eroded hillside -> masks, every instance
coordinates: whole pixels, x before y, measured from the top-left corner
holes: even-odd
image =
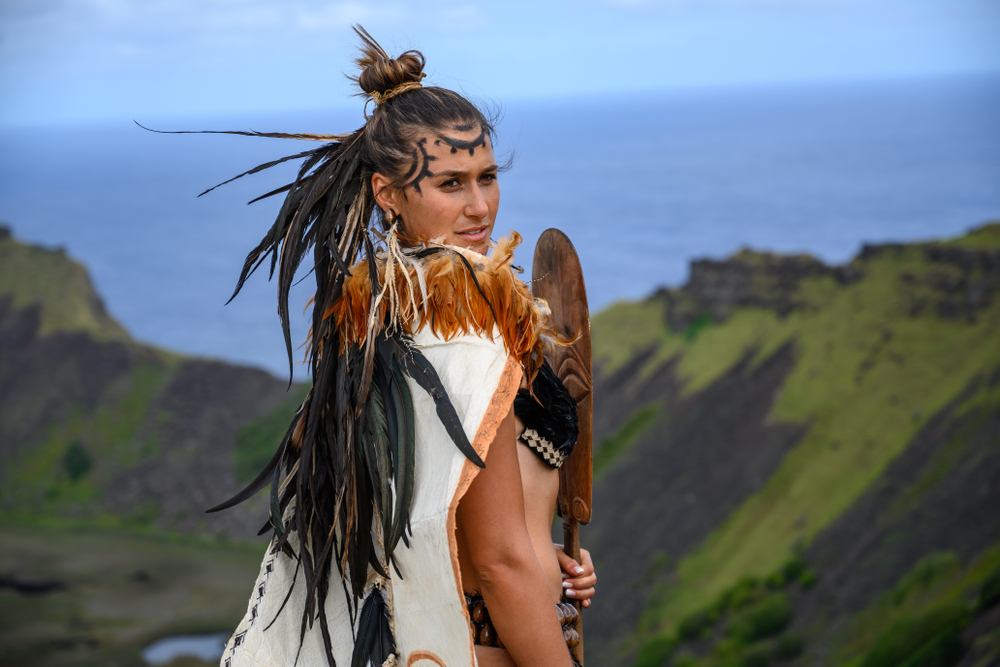
[[[249,539],[260,525],[261,507],[249,507],[206,517],[204,511],[238,489],[238,484],[274,443],[258,441],[270,415],[290,416],[299,387],[287,392],[287,384],[260,370],[178,355],[137,343],[107,313],[84,268],[61,252],[18,243],[8,232],[0,235],[0,480],[0,515],[8,519],[81,520],[91,524],[137,527]]]
[[[1000,281],[1000,225],[988,225],[960,239],[939,243],[869,246],[846,267],[828,267],[809,257],[787,257],[744,251],[727,260],[694,262],[689,283],[638,302],[616,304],[594,318],[596,434],[594,520],[582,539],[595,552],[601,579],[600,601],[588,615],[587,651],[599,664],[678,665],[850,664],[865,658],[892,623],[940,603],[959,588],[968,597],[1000,566]],[[871,612],[910,571],[935,554],[951,563],[918,605],[915,597],[891,615]],[[741,631],[758,606],[779,620],[766,632]]]

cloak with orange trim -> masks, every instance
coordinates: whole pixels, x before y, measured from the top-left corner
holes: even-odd
[[[264,558],[245,616],[227,645],[221,667],[328,664],[330,656],[340,665],[463,667],[476,664],[462,586],[454,534],[456,506],[479,470],[477,459],[488,460],[488,449],[503,418],[509,413],[523,376],[533,377],[542,362],[542,348],[548,335],[544,313],[511,267],[512,253],[521,238],[514,233],[494,246],[491,258],[454,247],[399,248],[390,234],[386,252],[353,267],[338,300],[321,314],[340,346],[334,353],[344,362],[353,355],[354,371],[363,378],[369,373],[371,389],[364,405],[392,394],[408,395],[412,406],[412,480],[400,480],[376,452],[371,465],[356,464],[357,478],[345,484],[371,488],[370,499],[362,492],[353,516],[375,546],[364,561],[345,547],[344,521],[331,528],[333,564],[318,596],[305,584],[302,569],[315,561],[313,533],[295,530],[296,500],[282,502],[303,462],[300,455],[282,485],[277,471],[272,486],[272,521],[276,535]],[[365,351],[373,320],[383,324],[381,336],[398,336],[410,354],[422,359],[415,372],[400,372],[393,357],[381,359],[390,367],[388,385],[365,366]],[[402,496],[409,495],[401,546],[393,544]],[[433,392],[419,373],[426,361],[440,384]],[[395,436],[393,465],[405,465],[398,427]],[[290,429],[287,449],[293,446],[299,419]],[[455,446],[464,437],[474,454]],[[443,414],[441,391],[453,413]],[[365,431],[365,417],[359,416],[354,428]],[[310,466],[333,465],[313,457]],[[405,409],[399,427],[406,429]],[[372,355],[380,358],[380,341]]]

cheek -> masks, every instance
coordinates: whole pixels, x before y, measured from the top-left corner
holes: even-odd
[[[493,216],[494,220],[499,207],[500,199],[500,192],[499,187],[493,187],[490,195],[487,199],[489,208],[493,212]]]
[[[423,196],[410,196],[405,222],[409,228],[410,233],[433,238],[448,234],[452,230],[453,224],[462,210],[452,198],[444,197],[439,193],[434,191],[426,191]]]

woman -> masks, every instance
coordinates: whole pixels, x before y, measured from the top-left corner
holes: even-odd
[[[238,286],[268,257],[279,276],[279,310],[289,351],[287,293],[304,253],[312,251],[317,288],[309,343],[313,385],[270,464],[246,490],[214,510],[232,506],[271,482],[270,524],[275,534],[244,619],[226,649],[222,665],[315,664],[462,664],[568,666],[566,607],[556,605],[562,594],[589,602],[595,579],[588,556],[578,565],[551,544],[550,530],[559,478],[553,468],[575,440],[575,418],[567,413],[565,391],[542,360],[547,334],[543,314],[523,283],[514,278],[511,258],[519,237],[500,240],[487,258],[499,197],[490,123],[477,108],[452,90],[422,87],[424,57],[414,50],[391,59],[363,30],[358,84],[375,106],[365,126],[348,135],[269,135],[330,142],[292,157],[305,159],[296,181],[265,196],[288,192],[273,228],[247,259]],[[519,387],[525,422],[519,425],[514,406]],[[515,444],[525,425],[532,435]]]

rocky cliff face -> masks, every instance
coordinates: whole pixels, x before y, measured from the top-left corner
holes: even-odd
[[[877,652],[901,633],[958,646],[976,660],[1000,651],[997,620],[974,610],[977,592],[1000,567],[1000,303],[1000,225],[991,225],[948,243],[869,245],[847,266],[829,267],[812,258],[742,252],[724,261],[693,261],[688,284],[659,291],[645,301],[615,305],[592,319],[596,367],[594,520],[581,537],[599,565],[600,593],[586,619],[587,658],[601,665],[876,665],[903,664],[909,652],[882,660]]]
[[[13,517],[60,517],[116,525],[123,524],[248,539],[256,534],[263,512],[255,506],[207,516],[203,511],[239,489],[233,461],[238,435],[245,426],[284,406],[288,396],[286,384],[260,370],[170,354],[130,340],[122,327],[110,318],[82,268],[60,252],[20,244],[8,236],[0,239],[3,274],[16,275],[16,281],[0,281],[0,480],[0,513]],[[51,282],[63,278],[62,286]]]

